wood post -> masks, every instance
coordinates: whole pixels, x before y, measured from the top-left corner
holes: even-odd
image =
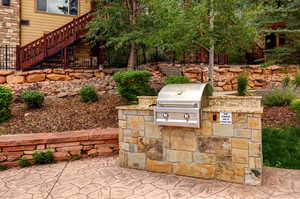
[[[20,45],[17,45],[16,48],[16,61],[15,59],[16,63],[15,62],[16,66],[16,70],[18,71],[21,70],[21,66],[20,63],[21,59],[20,52]]]

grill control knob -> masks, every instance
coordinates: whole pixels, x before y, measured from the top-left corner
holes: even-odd
[[[184,114],[184,119],[188,120],[190,117],[191,116],[187,113]]]
[[[162,114],[163,118],[167,119],[169,117],[168,113],[164,113]]]

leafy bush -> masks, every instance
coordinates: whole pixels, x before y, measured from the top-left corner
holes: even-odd
[[[84,102],[95,102],[99,100],[96,90],[94,86],[86,86],[82,88],[81,88],[79,92],[81,99]]]
[[[248,91],[248,75],[246,73],[242,73],[238,76],[237,81],[237,89],[238,93],[240,96],[244,96],[249,94]]]
[[[125,98],[130,102],[136,102],[137,100],[137,96],[150,96],[155,95],[155,92],[153,88],[152,89],[149,83],[151,78],[151,73],[147,71],[136,71],[130,70],[123,72],[119,72],[113,75],[113,79],[116,83],[118,88],[118,92]]]
[[[294,79],[293,84],[297,90],[298,87],[299,89],[300,87],[300,73],[297,73],[295,77],[295,81]]]
[[[11,89],[1,86],[0,87],[0,123],[5,121],[9,119],[11,116],[11,112],[9,107],[12,102],[13,99],[13,95]]]
[[[276,129],[268,128],[264,128],[262,134],[262,145],[264,161],[264,166],[268,166],[291,169],[300,169],[300,128]]]
[[[19,165],[22,167],[26,167],[31,166],[31,164],[29,160],[27,160],[29,159],[25,157],[21,157],[19,160]]]
[[[267,106],[285,106],[290,104],[296,97],[294,90],[288,87],[289,88],[277,88],[270,92],[266,94],[263,98],[263,103]]]
[[[296,99],[292,101],[291,106],[291,107],[296,113],[297,118],[300,120],[300,99]]]
[[[282,82],[282,87],[285,88],[289,87],[291,83],[291,79],[289,77],[285,77]]]
[[[53,162],[54,161],[53,156],[53,152],[49,150],[45,152],[41,151],[38,151],[34,152],[33,157],[34,162],[37,164],[48,164]]]
[[[21,97],[27,105],[28,107],[33,109],[37,108],[41,108],[43,106],[44,100],[44,94],[37,90],[27,90],[22,92]]]
[[[167,80],[166,78],[165,84],[179,84],[190,83],[190,82],[189,78],[188,78],[184,76],[179,76],[174,75],[167,77]]]

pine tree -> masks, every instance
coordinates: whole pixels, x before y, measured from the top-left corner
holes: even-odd
[[[266,1],[261,3],[266,7],[264,9],[257,18],[258,26],[263,34],[267,37],[271,35],[276,35],[277,39],[277,44],[275,48],[265,50],[267,60],[273,63],[282,63],[286,64],[293,63],[300,63],[300,0],[273,0],[271,1]],[[267,45],[271,40],[266,39],[266,43]],[[277,45],[280,44],[280,46]]]

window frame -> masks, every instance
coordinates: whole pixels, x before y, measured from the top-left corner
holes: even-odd
[[[2,0],[2,1],[1,5],[4,6],[11,6],[11,0]]]
[[[80,16],[80,0],[78,0],[78,2],[77,15],[73,15],[69,14],[70,8],[69,6],[68,8],[68,14],[56,13],[48,12],[47,9],[48,11],[48,6],[47,2],[50,0],[44,0],[46,1],[46,11],[44,11],[38,10],[38,0],[33,1],[35,2],[35,12],[38,13],[53,15],[56,15],[70,17],[76,17]],[[69,5],[69,3],[67,4]]]

